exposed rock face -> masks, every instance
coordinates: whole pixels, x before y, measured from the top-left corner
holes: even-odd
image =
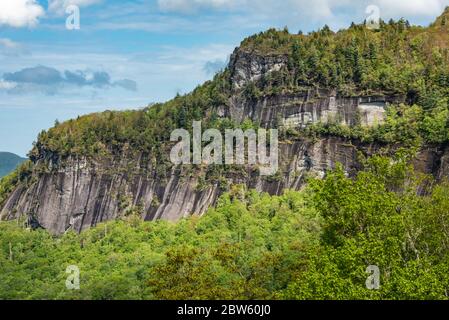
[[[385,108],[390,104],[404,103],[406,99],[402,96],[379,96],[345,97],[333,90],[311,88],[292,93],[263,97],[254,101],[245,98],[238,92],[248,84],[259,80],[265,75],[286,67],[288,60],[288,55],[263,56],[238,50],[231,56],[230,65],[232,86],[236,93],[232,98],[228,113],[223,113],[239,121],[249,118],[265,127],[273,127],[280,124],[290,127],[305,127],[310,124],[320,122],[326,123],[331,121],[341,123],[350,126],[357,124],[369,126],[383,123]]]
[[[255,101],[250,101],[237,97],[233,99],[229,112],[232,118],[242,121],[247,118],[260,123],[263,127],[274,127],[280,124],[289,127],[299,127],[304,128],[311,124],[320,122],[324,123],[331,122],[339,123],[351,126],[358,124],[369,126],[380,124],[384,121],[385,113],[385,108],[390,104],[396,104],[405,102],[405,98],[400,96],[378,96],[356,97],[340,97],[336,91],[310,89],[305,91],[274,96],[267,96]]]
[[[0,212],[2,219],[14,219],[26,214],[36,219],[41,226],[57,234],[62,233],[70,229],[81,231],[102,222],[122,217],[133,207],[139,206],[143,219],[150,220],[163,219],[175,221],[193,214],[203,215],[209,207],[214,205],[219,195],[223,192],[219,183],[211,184],[204,189],[199,188],[198,174],[190,177],[178,168],[174,168],[163,178],[156,177],[144,162],[130,162],[144,170],[148,170],[148,174],[130,174],[118,169],[124,163],[86,163],[85,159],[69,159],[55,172],[41,174],[35,183],[29,188],[19,187],[13,192]],[[338,163],[342,164],[349,176],[359,169],[356,152],[374,153],[378,147],[374,145],[353,145],[342,139],[331,137],[314,142],[305,140],[280,145],[281,169],[278,177],[262,177],[250,167],[246,168],[240,174],[230,174],[227,178],[228,184],[244,184],[261,192],[267,192],[271,194],[280,194],[286,189],[300,189],[304,184],[306,174],[321,177]],[[417,167],[424,172],[433,173],[438,177],[448,176],[449,172],[449,150],[428,149],[423,151],[418,158]],[[114,166],[114,173],[108,169]]]
[[[114,159],[91,160],[70,158],[62,160],[51,156],[41,161],[49,171],[33,173],[35,180],[29,187],[18,186],[11,194],[0,210],[0,218],[13,219],[26,214],[40,225],[58,235],[70,229],[80,231],[102,222],[124,216],[137,207],[144,220],[165,219],[174,221],[192,214],[203,215],[225,189],[222,180],[203,187],[200,180],[200,168],[193,175],[185,168],[173,167],[160,175],[152,164],[142,155],[121,155]],[[397,96],[359,97],[343,97],[336,92],[328,90],[306,89],[298,92],[264,97],[256,100],[246,100],[240,91],[248,82],[258,80],[266,73],[279,70],[289,61],[287,56],[259,56],[237,50],[232,57],[229,65],[234,93],[229,104],[220,111],[219,116],[227,116],[239,121],[249,118],[260,123],[263,127],[274,127],[280,125],[297,128],[318,122],[336,121],[350,126],[359,123],[363,125],[374,125],[383,121],[385,105],[404,102],[404,97]],[[361,151],[368,155],[374,153],[380,146],[372,145],[354,144],[341,138],[329,137],[318,141],[302,140],[280,144],[280,172],[274,177],[261,177],[254,167],[245,167],[240,171],[225,176],[228,185],[244,184],[261,192],[280,194],[286,189],[301,189],[306,175],[324,176],[327,170],[334,168],[340,162],[350,176],[359,168],[357,153]],[[449,149],[429,148],[421,152],[416,165],[421,170],[441,178],[449,175]]]
[[[169,175],[169,180],[153,178],[145,174],[130,175],[121,170],[122,163],[91,163],[85,167],[85,159],[77,160],[71,159],[64,162],[64,169],[55,172],[41,174],[36,182],[28,189],[18,188],[12,194],[1,212],[2,217],[10,219],[17,218],[20,213],[25,213],[37,218],[41,226],[56,233],[61,233],[71,228],[80,231],[101,222],[124,216],[132,207],[141,206],[145,213],[142,218],[149,219],[160,219],[176,220],[191,213],[203,213],[211,203],[215,202],[217,193],[215,188],[202,192],[196,192],[196,184],[194,180],[181,181],[180,175],[173,171]],[[110,171],[111,166],[118,170]]]
[[[36,182],[29,188],[19,187],[13,192],[1,211],[1,216],[5,219],[14,219],[25,213],[36,218],[41,226],[56,233],[62,233],[69,229],[80,231],[101,222],[124,216],[130,208],[140,206],[145,220],[165,219],[174,221],[192,214],[202,214],[215,203],[222,190],[218,182],[200,190],[198,175],[188,176],[179,168],[173,168],[164,178],[156,177],[151,168],[143,161],[130,160],[126,164],[138,167],[140,173],[130,174],[125,170],[120,170],[125,164],[118,162],[88,162],[84,159],[67,159],[62,163],[54,163],[54,172],[40,174]],[[309,141],[298,141],[291,144],[281,144],[280,149],[282,170],[279,177],[262,177],[255,172],[254,168],[245,168],[241,173],[230,174],[227,178],[229,184],[245,184],[250,188],[279,195],[285,189],[299,189],[303,184],[305,173],[323,176],[328,169],[334,167],[337,162],[342,163],[349,173],[356,170],[356,148],[337,138],[329,138],[313,143]]]
[[[288,55],[260,55],[246,52],[242,50],[236,50],[231,56],[229,68],[232,70],[232,79],[233,88],[237,90],[242,89],[247,83],[256,81],[262,78],[263,75],[274,71],[278,71],[288,63]]]

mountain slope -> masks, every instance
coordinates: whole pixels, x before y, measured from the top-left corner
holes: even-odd
[[[269,30],[244,40],[234,52],[226,69],[188,95],[178,97],[166,103],[135,111],[96,113],[65,122],[41,134],[30,155],[33,166],[20,171],[0,196],[0,218],[9,219],[27,216],[54,233],[61,233],[70,229],[81,231],[104,221],[135,214],[147,220],[175,220],[194,214],[202,214],[217,201],[220,194],[239,184],[278,196],[286,189],[300,189],[310,175],[322,177],[340,162],[347,174],[352,175],[363,167],[364,159],[378,153],[390,155],[398,151],[406,151],[419,171],[433,174],[438,180],[449,175],[448,127],[449,69],[449,35],[441,17],[429,28],[411,26],[406,20],[382,22],[379,30],[368,30],[362,25],[352,25],[349,29],[334,33],[326,27],[308,35],[293,35],[286,31]],[[276,128],[280,130],[280,169],[271,177],[260,176],[257,166],[174,166],[170,161],[170,133],[177,128],[191,129],[193,120],[203,120],[203,128]]]
[[[16,155],[12,153],[4,152],[0,152],[0,178],[7,175],[13,171],[17,166],[26,160],[26,159]]]

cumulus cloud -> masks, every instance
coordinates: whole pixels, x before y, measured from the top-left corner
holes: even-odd
[[[53,13],[60,15],[63,15],[65,12],[67,7],[71,5],[75,5],[79,7],[85,7],[96,4],[97,4],[103,1],[101,0],[48,0],[48,10]]]
[[[104,72],[74,71],[76,72],[69,71],[65,71],[65,81],[68,83],[80,86],[91,86],[99,88],[107,87],[111,85],[111,79],[108,73]]]
[[[6,73],[3,75],[3,79],[10,82],[19,83],[27,83],[49,85],[56,84],[62,82],[63,79],[59,71],[55,69],[42,66],[40,66],[33,68],[28,68],[12,73]]]
[[[44,9],[38,4],[36,0],[2,0],[0,3],[0,26],[5,25],[15,27],[32,27],[36,25],[38,21],[45,13]]]
[[[112,81],[110,76],[107,72],[101,71],[92,71],[88,70],[84,71],[79,70],[73,71],[66,70],[62,72],[54,68],[43,66],[38,66],[31,68],[26,68],[16,72],[9,73],[5,73],[0,81],[0,90],[5,90],[10,93],[21,94],[32,91],[40,91],[50,95],[58,93],[61,89],[69,87],[89,87],[98,89],[103,88],[120,87],[127,90],[133,91],[137,91],[137,85],[135,81],[127,79]]]

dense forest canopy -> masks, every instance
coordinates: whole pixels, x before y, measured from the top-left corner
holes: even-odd
[[[403,157],[398,157],[393,164],[389,158],[375,157],[366,162],[364,170],[354,179],[348,179],[340,168],[332,172],[323,180],[312,180],[307,188],[301,192],[287,191],[281,196],[269,196],[237,186],[221,197],[217,207],[201,218],[195,216],[175,224],[163,221],[142,222],[138,212],[121,220],[100,225],[79,235],[71,232],[61,237],[53,237],[44,230],[32,231],[23,229],[18,221],[0,224],[0,299],[447,299],[449,290],[449,183],[435,185],[430,178],[415,174]],[[66,267],[74,265],[80,269],[80,290],[66,290]],[[370,264],[380,268],[380,290],[368,290],[365,283],[369,275],[365,271]],[[417,190],[425,181],[425,195],[417,195]]]

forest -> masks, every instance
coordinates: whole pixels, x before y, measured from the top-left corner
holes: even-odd
[[[205,126],[222,129],[237,127],[243,125],[218,116],[216,108],[228,105],[232,96],[241,95],[248,100],[261,99],[265,96],[297,91],[306,88],[323,88],[336,90],[338,95],[344,97],[378,95],[402,95],[406,97],[405,105],[390,105],[387,123],[371,128],[355,127],[343,127],[337,124],[321,124],[306,133],[311,135],[329,134],[367,141],[414,144],[431,143],[446,143],[449,139],[449,36],[449,7],[430,27],[412,26],[407,20],[380,22],[380,30],[369,30],[362,24],[352,24],[349,28],[334,32],[326,26],[320,30],[306,35],[290,33],[288,29],[281,30],[271,29],[243,40],[238,50],[256,56],[288,55],[288,64],[279,71],[267,73],[258,81],[249,83],[238,93],[232,86],[232,76],[229,68],[217,73],[213,79],[199,86],[189,94],[178,95],[172,100],[139,110],[119,112],[109,111],[87,115],[62,123],[56,122],[54,127],[40,134],[30,154],[32,161],[41,158],[45,152],[65,156],[69,155],[100,156],[120,153],[124,148],[129,147],[156,155],[169,140],[169,133],[178,128],[191,128],[194,120],[202,120]],[[286,132],[295,136],[297,132]]]
[[[344,97],[371,95],[399,94],[406,97],[405,103],[388,107],[385,122],[374,127],[346,126],[336,123],[318,123],[304,130],[285,130],[280,137],[285,140],[334,136],[367,143],[380,143],[393,150],[363,160],[361,171],[349,178],[339,164],[322,179],[309,177],[306,186],[298,191],[288,190],[279,196],[272,196],[236,185],[222,195],[217,205],[201,217],[195,215],[176,223],[164,221],[144,222],[138,209],[115,221],[104,223],[79,234],[70,232],[58,237],[42,229],[30,230],[22,220],[0,222],[0,299],[327,299],[449,299],[449,182],[416,172],[411,164],[416,150],[423,146],[446,146],[449,141],[449,9],[429,27],[411,26],[406,20],[382,22],[379,30],[368,30],[362,25],[353,24],[349,29],[333,32],[327,27],[307,35],[272,29],[245,39],[239,50],[256,55],[288,55],[288,65],[249,84],[238,93],[232,86],[231,71],[227,68],[191,93],[136,111],[109,111],[84,116],[62,123],[56,122],[54,127],[40,134],[29,155],[30,159],[12,174],[0,180],[0,207],[19,183],[30,183],[36,161],[53,157],[84,156],[92,158],[119,155],[126,149],[137,150],[160,159],[165,157],[169,134],[175,128],[191,128],[192,121],[199,120],[219,129],[260,126],[250,120],[240,123],[218,116],[217,107],[228,104],[231,96],[237,95],[248,100],[310,88],[331,88]],[[67,290],[67,266],[77,266],[80,271],[80,290]],[[376,290],[367,289],[368,266],[378,266],[380,273],[380,287]]]
[[[431,177],[416,173],[408,163],[406,153],[400,153],[394,159],[375,156],[364,163],[364,168],[354,179],[346,177],[341,167],[328,174],[324,180],[312,179],[302,191],[287,191],[281,196],[271,196],[236,186],[220,198],[218,205],[202,217],[194,216],[176,223],[160,221],[142,222],[138,212],[116,221],[103,224],[80,234],[70,232],[60,237],[51,235],[45,230],[32,231],[23,227],[20,220],[0,223],[0,299],[315,299],[447,299],[449,290],[449,182],[436,183]],[[370,291],[366,286],[366,268],[373,265],[380,269],[380,288]],[[67,290],[66,283],[68,266],[77,266],[80,271],[80,290]]]

